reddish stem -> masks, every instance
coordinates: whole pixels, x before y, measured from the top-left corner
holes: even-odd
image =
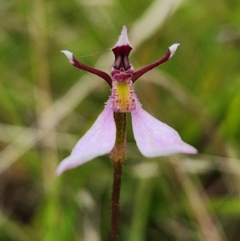
[[[111,223],[111,227],[110,240],[113,241],[117,241],[118,239],[119,220],[120,204],[120,189],[121,185],[122,167],[122,163],[120,160],[119,162],[115,162],[113,163],[114,171],[113,177],[112,196],[112,206]]]
[[[114,113],[114,118],[116,125],[116,129],[117,129],[115,145],[113,149],[110,154],[110,157],[113,164],[113,171],[114,171],[113,175],[112,196],[112,203],[111,210],[112,208],[111,219],[111,225],[110,240],[113,241],[117,241],[118,239],[119,221],[120,214],[119,216],[120,210],[120,190],[121,184],[122,168],[122,164],[126,157],[126,113]]]

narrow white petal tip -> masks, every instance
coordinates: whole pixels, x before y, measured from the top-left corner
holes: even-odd
[[[65,54],[65,55],[68,59],[71,64],[73,64],[73,53],[69,51],[65,50],[60,51]]]
[[[169,47],[169,51],[171,52],[169,59],[170,58],[173,56],[177,49],[180,44],[178,43],[174,44]]]
[[[56,171],[56,175],[59,176],[65,171],[60,167],[58,167]]]
[[[119,46],[128,45],[131,47],[132,47],[130,44],[128,37],[127,30],[126,26],[123,26],[121,33],[119,37],[118,41],[114,47],[114,48]]]
[[[71,162],[72,159],[74,161],[74,157],[70,156],[66,158],[59,164],[58,168],[57,166],[56,175],[59,176],[65,172],[66,170],[71,169],[77,166],[74,162],[72,163]]]

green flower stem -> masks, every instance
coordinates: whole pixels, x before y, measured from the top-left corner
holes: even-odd
[[[120,199],[120,190],[121,184],[122,168],[122,164],[126,157],[126,113],[114,113],[114,117],[116,125],[116,129],[117,129],[115,146],[114,147],[110,154],[110,157],[113,164],[114,171],[113,175],[112,196],[112,204],[111,227],[110,240],[113,241],[117,241],[118,239],[118,225],[119,221]]]

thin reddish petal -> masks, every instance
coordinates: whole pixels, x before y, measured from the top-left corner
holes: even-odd
[[[163,57],[156,61],[151,64],[148,65],[136,71],[133,75],[132,79],[133,83],[140,77],[147,72],[158,66],[167,61],[173,56],[179,45],[180,44],[172,44],[174,45],[170,46],[167,52]]]
[[[80,62],[74,57],[73,53],[70,52],[66,50],[60,51],[65,54],[71,64],[75,67],[79,69],[84,70],[91,73],[96,75],[105,80],[110,86],[111,88],[112,81],[110,76],[106,73],[100,70],[87,66]]]
[[[142,108],[138,102],[138,108],[132,112],[132,123],[134,136],[138,147],[140,151],[144,156],[149,157],[165,156],[177,153],[183,153],[194,154],[198,151],[195,148],[182,141],[178,133],[172,128],[156,119],[144,110]]]
[[[112,108],[112,104],[110,99],[106,104],[105,108],[99,116],[93,125],[88,131],[78,142],[74,148],[70,156],[63,160],[59,165],[57,169],[57,175],[61,174],[68,169],[70,169],[83,164],[86,162],[91,160],[96,157],[109,153],[113,148],[115,143],[116,135],[116,128]]]

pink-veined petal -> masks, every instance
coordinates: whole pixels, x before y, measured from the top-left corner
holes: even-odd
[[[110,152],[113,148],[115,143],[116,135],[116,128],[112,108],[112,104],[110,100],[106,104],[105,108],[99,116],[93,125],[88,131],[78,142],[74,148],[70,156],[63,160],[59,165],[57,169],[57,175],[59,175],[68,169],[70,169],[82,164],[98,156],[100,156]]]
[[[144,110],[142,108],[139,102],[137,107],[132,113],[132,123],[134,136],[138,147],[140,151],[144,156],[149,157],[165,156],[177,153],[183,153],[194,154],[198,151],[195,148],[182,141],[179,135],[175,130],[164,123],[161,122],[152,116]]]

